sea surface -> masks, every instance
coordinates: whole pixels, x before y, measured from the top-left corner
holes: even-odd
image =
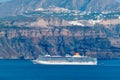
[[[120,80],[120,60],[102,60],[98,61],[98,65],[94,66],[67,66],[47,65],[34,64],[29,60],[0,60],[0,80]]]

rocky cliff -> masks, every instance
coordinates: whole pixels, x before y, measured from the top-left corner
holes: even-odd
[[[72,55],[76,52],[80,52],[82,54],[80,55],[85,55],[94,57],[98,57],[98,59],[111,59],[115,58],[119,59],[120,53],[119,55],[120,49],[120,32],[119,25],[109,27],[109,28],[104,26],[98,25],[97,26],[91,27],[69,26],[63,27],[59,27],[41,28],[21,28],[17,27],[12,28],[6,27],[1,27],[0,32],[0,58],[21,58],[32,59],[38,57],[38,55],[50,54],[51,55],[60,55],[65,56],[63,55],[68,54]]]
[[[4,18],[0,18],[0,58],[9,59],[9,58],[16,59],[20,58],[21,59],[25,58],[26,59],[31,59],[36,58],[40,55],[50,54],[51,55],[58,55],[65,56],[63,55],[68,54],[72,55],[76,52],[80,52],[81,55],[85,55],[93,57],[97,57],[99,59],[120,59],[120,20],[120,4],[118,1],[114,0],[61,0],[10,0],[12,1],[1,3],[0,6],[0,17],[6,17]]]

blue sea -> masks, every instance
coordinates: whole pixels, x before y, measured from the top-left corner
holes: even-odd
[[[120,80],[120,60],[102,60],[98,61],[98,65],[94,66],[66,66],[62,65],[64,66],[46,65],[34,64],[29,60],[0,60],[0,80]]]

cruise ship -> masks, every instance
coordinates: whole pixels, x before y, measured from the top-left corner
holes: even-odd
[[[80,56],[79,53],[74,53],[76,54],[72,56],[68,55],[63,57],[64,56],[51,56],[49,55],[41,56],[37,59],[36,60],[32,60],[34,64],[35,63],[38,64],[51,65],[97,65],[97,58],[93,58],[85,56]]]

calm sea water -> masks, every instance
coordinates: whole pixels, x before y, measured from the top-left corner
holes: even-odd
[[[120,80],[120,60],[103,60],[99,61],[98,65],[96,66],[53,66],[34,64],[30,61],[28,60],[0,60],[0,80]]]

